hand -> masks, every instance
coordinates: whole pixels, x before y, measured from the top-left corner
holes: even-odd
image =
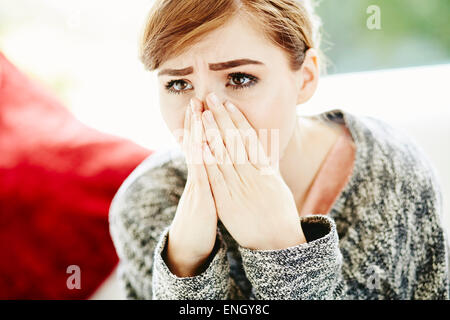
[[[202,141],[206,146],[206,138],[202,126],[200,114],[201,107],[196,100],[197,110],[193,113],[191,107],[187,107],[184,124],[183,149],[186,156],[188,171],[188,175],[185,188],[181,197],[172,223],[170,227],[166,255],[166,262],[171,272],[181,277],[193,276],[201,272],[204,265],[214,248],[217,230],[217,214],[202,156]]]
[[[255,131],[241,112],[233,104],[227,103],[227,110],[222,103],[215,103],[208,94],[207,101],[210,110],[202,112],[202,120],[208,143],[204,153],[207,174],[214,198],[219,218],[232,236],[242,247],[261,250],[280,249],[300,244],[306,242],[301,226],[299,217],[294,199],[290,190],[277,170],[270,167],[269,162]],[[251,139],[242,139],[247,136]]]

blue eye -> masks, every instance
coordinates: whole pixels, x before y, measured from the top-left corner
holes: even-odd
[[[247,88],[253,86],[258,82],[258,78],[249,74],[237,72],[238,73],[232,73],[228,75],[228,80],[231,80],[232,84],[227,83],[225,87],[230,87],[234,90]],[[170,93],[179,94],[184,93],[187,91],[186,87],[193,87],[184,80],[172,80],[165,84],[166,90]],[[242,80],[234,81],[238,79]]]

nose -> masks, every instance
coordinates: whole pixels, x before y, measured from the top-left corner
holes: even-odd
[[[221,101],[222,103],[223,99],[220,93],[216,91],[206,89],[199,93],[196,92],[194,99],[197,99],[197,103],[202,106],[202,111],[210,109],[209,108],[207,98],[210,94],[214,92],[214,93],[217,97],[220,103]]]
[[[194,62],[196,73],[194,76],[195,80],[194,96],[202,107],[202,111],[206,110],[208,109],[207,96],[213,92],[218,98],[220,102],[224,101],[224,96],[226,93],[222,91],[223,83],[217,81],[214,76],[208,68],[206,63],[202,59]]]

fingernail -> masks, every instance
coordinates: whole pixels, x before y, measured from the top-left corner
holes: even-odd
[[[211,111],[207,110],[203,112],[204,115],[206,120],[209,122],[213,122],[213,117]]]
[[[191,97],[190,101],[190,105],[192,113],[195,113],[195,105],[193,100]]]
[[[210,99],[213,104],[217,106],[219,105],[219,100],[217,96],[213,91],[209,96]]]
[[[228,100],[225,104],[227,108],[230,112],[236,112],[237,110],[236,106],[230,102]]]

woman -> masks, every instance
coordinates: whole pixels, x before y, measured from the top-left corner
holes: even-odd
[[[171,1],[156,1],[148,20],[142,42],[142,61],[149,70],[158,70],[161,111],[168,128],[174,133],[181,147],[173,152],[153,154],[134,171],[117,192],[110,209],[110,229],[120,260],[119,271],[129,298],[153,299],[449,299],[449,289],[446,235],[441,222],[442,198],[434,169],[420,148],[412,141],[382,121],[369,117],[359,117],[337,108],[312,117],[298,117],[295,107],[309,100],[317,87],[320,67],[318,20],[306,1],[237,1],[229,0]]]

